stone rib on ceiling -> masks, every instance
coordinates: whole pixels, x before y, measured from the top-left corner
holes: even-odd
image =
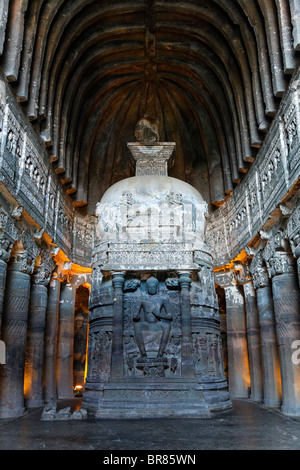
[[[158,117],[160,125],[160,140],[176,142],[176,157],[170,175],[188,181],[200,191],[211,207],[220,205],[246,172],[262,143],[297,61],[300,48],[299,31],[299,8],[297,0],[258,0],[138,1],[74,0],[3,0],[0,9],[0,39],[1,67],[29,118],[43,139],[56,172],[77,206],[87,206],[89,212],[93,213],[95,204],[110,185],[123,178],[133,175],[126,144],[134,138],[135,123],[146,113]]]

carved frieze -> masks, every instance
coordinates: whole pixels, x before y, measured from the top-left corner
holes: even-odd
[[[284,121],[284,125],[287,149],[289,158],[288,159],[288,170],[292,173],[299,162],[299,155],[296,154],[299,148],[299,127],[300,125],[298,121],[299,119],[299,93],[295,92],[295,98],[298,97],[298,100],[296,99],[293,100],[285,113],[283,117]]]
[[[298,75],[295,79],[295,87],[292,83],[288,93],[282,102],[279,111],[257,156],[255,161],[242,182],[224,204],[211,215],[208,221],[206,239],[213,253],[215,266],[221,266],[226,264],[236,257],[240,252],[256,235],[269,218],[271,213],[278,207],[289,189],[299,178],[300,164],[299,154],[300,144],[299,132],[300,128],[299,83]]]
[[[49,158],[44,147],[38,140],[34,132],[28,125],[12,99],[6,100],[11,91],[6,89],[6,84],[0,82],[0,181],[5,185],[7,189],[18,202],[35,221],[39,225],[45,227],[51,239],[57,238],[62,248],[68,257],[72,255],[73,237],[73,227],[74,209],[71,202],[65,195],[61,196],[64,191],[55,175],[52,174],[52,169],[48,166]],[[90,257],[91,249],[90,244],[91,240],[86,237],[86,254]],[[59,219],[55,219],[61,208],[63,213],[59,213]],[[64,199],[62,205],[58,206],[60,199]]]
[[[25,140],[24,131],[21,127],[19,122],[14,114],[10,112],[6,117],[6,125],[3,130],[3,138],[5,142],[3,150],[3,158],[5,163],[2,166],[2,171],[5,183],[10,189],[14,194],[15,190],[15,185],[17,181],[20,162],[22,155],[24,142]]]
[[[158,271],[182,269],[197,269],[200,259],[211,262],[211,254],[207,250],[194,252],[193,248],[193,244],[185,243],[164,243],[160,244],[140,243],[133,244],[129,243],[101,243],[97,245],[93,258],[93,265],[102,265],[102,269],[109,271],[118,269],[131,271],[140,270],[158,270]],[[196,252],[197,260],[194,259]],[[202,258],[199,257],[201,252]]]
[[[300,203],[293,211],[288,220],[286,232],[290,242],[293,254],[296,258],[299,258],[300,254]]]

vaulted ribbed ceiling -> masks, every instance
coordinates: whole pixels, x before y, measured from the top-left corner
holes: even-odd
[[[198,189],[211,207],[220,205],[239,182],[253,160],[263,140],[296,64],[299,45],[299,28],[300,9],[298,0],[207,0],[169,1],[139,0],[134,1],[78,0],[3,0],[0,9],[0,37],[1,67],[34,127],[41,134],[56,172],[77,206],[84,206],[93,214],[95,205],[110,185],[133,174],[126,143],[133,140],[136,122],[146,114],[158,117],[160,125],[160,141],[176,141],[175,162],[168,174],[188,182]]]

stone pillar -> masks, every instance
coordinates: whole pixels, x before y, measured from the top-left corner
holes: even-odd
[[[293,251],[293,253],[295,257],[297,260],[297,264],[298,282],[300,286],[300,233],[296,240],[295,241],[295,245]],[[297,246],[296,244],[297,242]]]
[[[243,288],[245,304],[247,338],[249,362],[251,388],[250,397],[253,401],[262,402],[263,400],[263,380],[262,367],[261,344],[259,321],[258,311],[255,291],[249,270],[248,265],[244,264],[239,272],[239,282]]]
[[[4,208],[0,206],[0,340],[1,338],[1,328],[3,312],[3,307],[5,287],[6,282],[7,268],[7,263],[10,257],[11,251],[13,246],[15,242],[20,239],[21,234],[20,230],[16,227],[15,222],[21,215],[19,209],[16,209],[12,212],[13,216],[4,210]]]
[[[282,405],[281,410],[284,414],[292,416],[300,416],[300,368],[298,364],[294,364],[292,360],[293,346],[294,341],[299,341],[300,337],[300,320],[299,309],[300,301],[298,280],[296,274],[295,260],[290,253],[283,251],[274,251],[268,261],[268,265],[269,273],[272,277],[272,287],[277,338],[278,342],[281,373],[282,389]]]
[[[250,380],[249,360],[247,347],[246,324],[244,303],[244,299],[235,280],[234,275],[232,271],[225,271],[215,273],[216,283],[223,287],[225,293],[226,313],[227,335],[228,369],[228,380],[229,390],[231,398],[248,398],[249,394]]]
[[[54,265],[52,261],[50,253],[43,253],[42,262],[40,265],[35,267],[32,277],[31,291],[29,307],[26,354],[24,384],[25,403],[28,408],[38,407],[44,405],[43,387],[43,373],[45,345],[45,327],[48,292],[47,288],[49,283],[50,275]]]
[[[46,314],[45,341],[44,377],[43,379],[44,389],[44,399],[46,403],[52,400],[57,400],[56,377],[57,351],[58,323],[59,315],[59,308],[61,280],[58,278],[56,272],[51,279],[48,291],[48,298]]]
[[[217,292],[219,312],[220,322],[220,329],[222,348],[223,357],[224,365],[224,370],[225,376],[228,382],[228,358],[227,337],[226,314],[225,297],[225,293],[224,289],[219,286],[217,286]]]
[[[4,295],[5,289],[6,277],[7,267],[7,263],[1,259],[0,260],[0,339],[1,337],[1,327],[2,323],[3,305]]]
[[[2,326],[2,339],[6,346],[6,364],[0,367],[0,418],[9,418],[21,416],[24,412],[24,374],[28,310],[30,294],[30,275],[31,269],[27,262],[27,255],[26,250],[17,252],[13,255],[12,262],[8,268],[4,301],[4,308]]]
[[[254,287],[251,281],[243,284],[245,302],[246,314],[247,337],[249,360],[251,387],[250,399],[259,402],[263,402],[263,382],[262,369],[261,346],[260,330],[259,325],[258,312]]]
[[[1,330],[3,310],[4,295],[5,289],[7,270],[7,261],[9,258],[11,246],[10,242],[7,239],[3,233],[1,234],[0,235],[0,340],[1,338]]]
[[[73,385],[73,355],[74,333],[74,323],[75,301],[76,288],[69,283],[67,283],[61,289],[59,313],[58,340],[57,365],[57,392],[58,398],[74,398]]]
[[[181,272],[178,272],[179,276],[179,282],[181,290],[181,311],[182,333],[181,360],[182,373],[182,377],[195,377],[195,370],[193,356],[192,328],[191,321],[191,316],[190,293],[189,291],[191,282],[190,273],[185,271]]]
[[[291,216],[287,226],[287,230],[292,251],[294,257],[296,258],[297,262],[297,263],[298,282],[300,286],[300,225],[300,207],[298,207]]]
[[[125,277],[125,272],[116,272],[112,274],[112,280],[114,288],[113,322],[112,345],[111,373],[110,377],[112,380],[119,379],[123,379],[123,288]]]
[[[264,405],[271,407],[279,407],[281,404],[281,382],[280,367],[276,333],[272,291],[267,270],[258,259],[261,255],[256,255],[251,265],[251,270],[253,278],[254,286],[256,290],[257,304],[259,319],[262,353],[263,379],[263,390],[264,394],[263,401]]]

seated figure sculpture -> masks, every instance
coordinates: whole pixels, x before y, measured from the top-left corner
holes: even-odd
[[[155,277],[151,276],[146,282],[147,291],[141,293],[141,297],[138,303],[138,313],[133,317],[136,342],[143,359],[147,357],[143,335],[143,331],[161,331],[162,333],[157,357],[162,358],[168,341],[171,327],[172,316],[168,312],[167,301],[163,296],[157,295],[159,281]]]

